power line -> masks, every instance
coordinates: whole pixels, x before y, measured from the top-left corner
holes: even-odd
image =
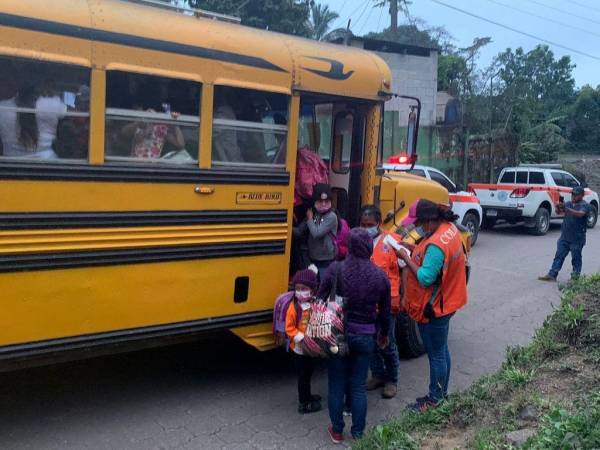
[[[589,8],[590,10],[599,11],[600,13],[600,8],[593,7],[593,6],[580,3],[574,0],[571,0],[571,3],[585,8]]]
[[[536,0],[527,0],[530,2],[556,11],[562,13],[560,14],[565,14],[578,18],[582,20],[586,20],[593,23],[600,25],[600,21],[594,20],[565,10],[548,5]]]
[[[442,6],[452,9],[467,15],[509,30],[514,32],[546,43],[556,47],[600,61],[600,57],[584,52],[575,49],[540,37],[517,29],[470,12],[438,0],[429,0]]]
[[[370,18],[374,8],[372,7],[371,7],[368,14],[359,31],[359,35],[362,34],[362,29],[363,31],[364,27],[368,22]]]
[[[379,20],[378,18],[377,32],[380,32],[381,30],[380,28],[381,22],[383,11],[384,8],[382,6],[380,9]]]
[[[342,22],[342,26],[345,27],[349,19],[355,14],[356,14],[362,5],[363,4],[359,3],[359,6],[348,15]]]
[[[356,26],[361,19],[370,3],[369,1],[366,1],[364,7],[356,21],[355,20],[354,25],[351,25],[350,29],[353,26]]]
[[[536,17],[543,20],[554,23],[559,25],[577,30],[583,32],[588,33],[595,36],[600,37],[600,33],[593,32],[593,31],[582,28],[563,22],[542,16],[513,6],[508,4],[506,4],[496,0],[486,0],[495,4],[526,14],[530,16]]]

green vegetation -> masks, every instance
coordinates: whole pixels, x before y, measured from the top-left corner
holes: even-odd
[[[587,449],[600,448],[600,380],[597,374],[600,367],[600,274],[577,281],[565,290],[560,306],[546,320],[528,346],[509,348],[504,362],[500,370],[475,382],[468,390],[454,395],[437,408],[422,413],[402,412],[394,421],[374,427],[354,448],[361,450],[380,449],[455,448],[492,449],[511,448],[505,436],[508,432],[524,429],[533,430],[532,435],[524,444],[524,449]],[[534,411],[532,417],[524,417],[524,411]]]

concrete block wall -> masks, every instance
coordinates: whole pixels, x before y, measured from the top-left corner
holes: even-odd
[[[436,122],[437,66],[437,52],[432,50],[429,57],[382,52],[376,52],[389,66],[392,72],[392,90],[401,95],[407,95],[419,98],[422,104],[420,123],[422,127],[434,126]],[[402,127],[407,125],[410,101],[396,98],[386,102],[385,107],[387,111],[398,111],[399,122],[397,126]]]

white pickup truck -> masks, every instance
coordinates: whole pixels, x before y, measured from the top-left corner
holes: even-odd
[[[557,206],[560,201],[570,201],[572,188],[582,185],[572,174],[560,169],[558,165],[522,165],[518,167],[511,167],[503,169],[496,184],[485,184],[471,183],[468,187],[470,191],[475,193],[480,200],[483,211],[483,228],[492,228],[500,219],[512,224],[517,223],[525,223],[535,235],[545,235],[549,228],[551,219],[559,219],[564,217],[557,212]],[[588,228],[593,228],[597,221],[599,202],[598,194],[590,189],[585,188],[584,200],[592,206],[592,211],[588,217]]]

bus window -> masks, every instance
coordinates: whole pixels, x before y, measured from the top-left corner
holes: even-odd
[[[89,91],[90,69],[65,64],[1,56],[0,61],[0,138],[3,158],[15,158],[40,161],[62,159],[87,159],[89,130]]]
[[[212,146],[212,160],[214,165],[267,165],[275,167],[285,167],[288,120],[288,107],[289,99],[287,95],[223,86],[215,86]]]
[[[306,104],[302,105],[299,132],[299,147],[307,145],[312,149],[317,149],[320,157],[324,160],[328,161],[331,156],[331,142],[333,118],[333,103],[325,103],[323,104]]]
[[[201,87],[199,83],[191,81],[117,71],[107,71],[105,156],[107,160],[122,161],[180,163],[193,163],[197,161],[199,144],[198,140],[200,116],[199,114]]]
[[[341,112],[336,115],[334,125],[334,136],[332,160],[331,166],[333,171],[337,173],[346,173],[349,171],[350,167],[352,144],[352,138],[354,118],[351,113]]]

